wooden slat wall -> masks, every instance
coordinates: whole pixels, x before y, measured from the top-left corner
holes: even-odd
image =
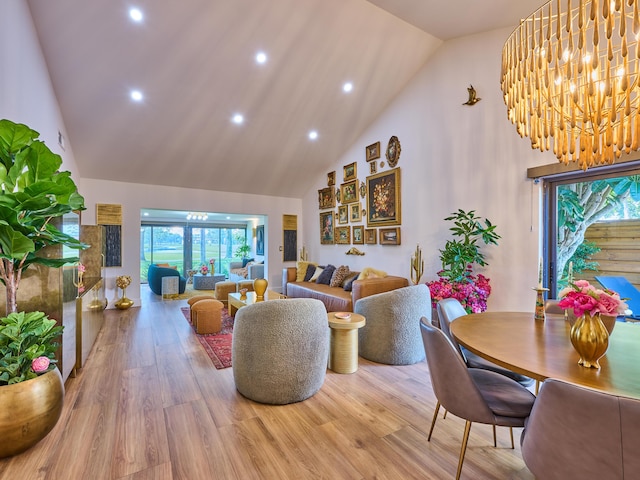
[[[585,241],[595,242],[602,250],[593,256],[593,260],[599,263],[599,272],[585,271],[579,277],[594,282],[594,275],[609,276],[624,276],[640,290],[640,220],[633,220],[619,220],[595,223],[586,230]]]

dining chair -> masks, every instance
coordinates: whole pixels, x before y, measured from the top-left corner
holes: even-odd
[[[538,478],[550,480],[573,478],[607,480],[636,479],[640,473],[640,456],[637,451],[640,440],[640,400],[618,396],[553,379],[547,379],[543,384],[521,437],[522,456],[529,470]]]
[[[521,385],[509,378],[492,371],[468,367],[452,343],[442,331],[432,325],[424,316],[419,323],[432,385],[437,401],[428,437],[430,442],[440,406],[444,406],[450,413],[466,420],[456,476],[456,480],[460,477],[472,422],[482,423],[495,426],[523,427],[534,403],[535,396]]]
[[[512,379],[526,387],[533,385],[534,380],[526,376],[516,373],[491,362],[468,350],[459,344],[451,332],[450,327],[451,322],[460,317],[467,314],[467,312],[458,300],[453,298],[447,298],[439,301],[436,307],[440,323],[440,327],[445,334],[454,345],[466,363],[469,368],[478,368],[493,371]]]

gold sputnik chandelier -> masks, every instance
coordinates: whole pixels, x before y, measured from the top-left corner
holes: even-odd
[[[501,85],[510,121],[515,124],[519,134],[530,138],[533,149],[552,150],[560,162],[576,161],[584,169],[599,164],[612,163],[623,153],[638,150],[640,139],[640,88],[638,84],[640,21],[637,0],[553,0],[548,2],[521,23],[508,39],[503,49]]]

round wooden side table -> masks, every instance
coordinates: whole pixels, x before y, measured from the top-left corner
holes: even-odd
[[[328,320],[331,331],[330,351],[329,362],[329,368],[337,373],[348,374],[356,372],[358,368],[358,329],[364,326],[366,322],[365,317],[359,314],[347,312],[330,312],[328,315]],[[350,314],[349,318],[341,318],[335,317],[336,313]]]

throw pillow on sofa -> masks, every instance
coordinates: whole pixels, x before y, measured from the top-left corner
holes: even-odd
[[[383,278],[387,276],[387,273],[381,270],[377,270],[371,267],[366,267],[360,274],[358,278],[359,280],[371,278]]]
[[[243,258],[242,261],[242,266],[243,268],[246,267],[249,262],[252,262],[256,259],[252,258]]]
[[[306,272],[303,281],[308,282],[309,282],[315,273],[316,271],[316,266],[312,264],[308,264]]]
[[[313,275],[310,279],[309,282],[316,282],[319,276],[320,276],[324,269],[321,267],[316,267],[315,271]]]
[[[342,265],[340,267],[336,268],[331,278],[330,283],[330,287],[342,287],[345,279],[350,273],[348,266]]]
[[[346,291],[352,291],[352,285],[354,281],[358,279],[360,272],[350,272],[349,276],[345,279],[343,285],[343,289]]]
[[[316,263],[305,261],[298,261],[296,267],[296,282],[299,282],[304,281],[308,266],[311,265],[317,265]]]
[[[336,267],[330,264],[324,268],[322,272],[319,276],[316,281],[316,283],[321,284],[329,285],[334,271]]]

